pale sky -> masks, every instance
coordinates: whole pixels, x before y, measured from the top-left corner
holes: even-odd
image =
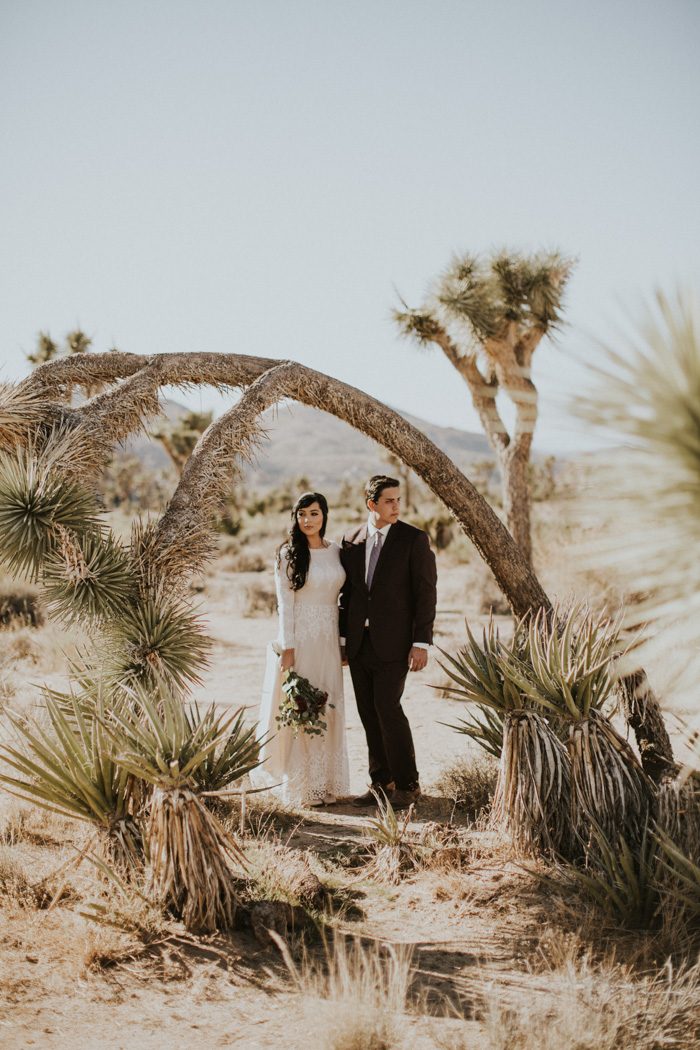
[[[20,377],[39,328],[59,338],[78,323],[94,338],[95,350],[117,347],[138,353],[204,350],[293,358],[359,386],[391,405],[434,422],[479,429],[466,390],[445,361],[399,340],[389,316],[398,291],[413,304],[455,251],[555,247],[578,257],[558,348],[540,348],[534,376],[543,394],[537,446],[554,451],[586,441],[565,426],[557,403],[581,381],[571,356],[589,353],[591,335],[609,336],[624,307],[632,308],[658,284],[697,283],[700,255],[697,184],[700,170],[700,3],[696,0],[461,0],[227,0],[116,0],[0,0],[0,318],[4,380]],[[221,406],[221,400],[206,392],[189,396],[193,408]]]

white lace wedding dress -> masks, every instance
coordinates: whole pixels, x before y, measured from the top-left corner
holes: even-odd
[[[282,695],[280,661],[272,646],[268,646],[268,656],[257,729],[258,739],[269,738],[260,751],[262,764],[250,774],[253,786],[270,788],[285,802],[301,805],[330,801],[349,792],[349,780],[345,725],[342,669],[340,657],[338,619],[338,595],[345,578],[338,544],[330,543],[328,547],[310,550],[310,566],[305,585],[298,591],[293,590],[285,572],[286,564],[283,553],[281,567],[274,566],[279,618],[277,649],[295,649],[294,669],[314,685],[328,693],[326,713],[327,730],[321,736],[300,733],[295,737],[289,727],[279,728],[275,720]]]

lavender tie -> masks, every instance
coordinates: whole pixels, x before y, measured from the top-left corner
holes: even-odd
[[[368,589],[371,589],[372,582],[375,572],[377,564],[382,547],[383,536],[380,532],[376,532],[374,541],[370,555],[367,573],[367,577],[366,581]]]

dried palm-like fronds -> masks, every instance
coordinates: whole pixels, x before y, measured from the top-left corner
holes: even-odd
[[[52,696],[45,696],[45,704],[49,722],[47,727],[11,711],[6,713],[18,739],[18,745],[7,743],[0,745],[0,757],[18,776],[0,770],[0,782],[8,792],[50,811],[89,823],[98,829],[111,860],[121,866],[132,868],[142,863],[142,837],[135,801],[138,797],[132,775],[112,758],[110,742],[99,717],[86,719],[77,698],[66,698],[61,705]],[[99,716],[104,717],[104,708],[100,699],[96,708]]]
[[[200,681],[199,673],[207,664],[211,641],[204,633],[202,622],[185,603],[155,595],[134,603],[121,611],[119,617],[108,624],[105,629],[108,651],[104,666],[105,672],[112,682],[128,682],[155,685],[162,682],[170,689],[183,690],[191,683]]]
[[[589,717],[571,726],[568,745],[571,761],[572,823],[578,835],[586,842],[589,837],[590,829],[598,827],[609,841],[616,841],[621,834],[630,842],[640,842],[648,822],[653,802],[652,787],[632,749],[606,718],[596,711],[591,711]]]
[[[196,712],[187,712],[179,697],[166,689],[152,695],[142,687],[134,692],[135,703],[116,706],[105,726],[111,737],[119,763],[134,775],[154,786],[149,809],[148,844],[150,892],[183,919],[188,929],[209,931],[232,926],[235,909],[235,891],[228,861],[243,861],[241,849],[200,799],[196,784],[203,776],[201,771],[210,756],[229,744],[231,724],[238,718],[237,714],[225,719],[214,718],[210,714],[197,718]]]
[[[126,552],[121,544],[109,534],[99,531],[79,536],[60,525],[56,527],[57,543],[49,553],[43,565],[42,581],[52,614],[67,623],[79,620],[95,623],[103,622],[120,616],[134,599],[136,590],[134,574]]]
[[[35,579],[39,576],[47,555],[57,547],[59,540],[59,527],[79,535],[99,530],[96,502],[92,494],[76,483],[67,480],[54,471],[51,455],[36,455],[33,450],[20,448],[13,453],[0,456],[0,558],[13,573]]]
[[[18,445],[26,445],[31,435],[46,418],[49,404],[38,392],[27,391],[13,384],[0,383],[0,448],[11,449]]]
[[[187,786],[155,789],[150,804],[148,843],[149,869],[148,891],[154,898],[173,910],[190,931],[211,932],[219,928],[228,929],[233,926],[236,902],[235,889],[227,858],[238,859],[239,852],[230,836],[194,792]]]
[[[525,853],[544,852],[567,854],[571,848],[569,819],[570,777],[569,760],[566,749],[541,714],[534,711],[519,710],[507,712],[504,721],[503,746],[493,808],[493,817],[503,823],[510,833],[516,848]]]

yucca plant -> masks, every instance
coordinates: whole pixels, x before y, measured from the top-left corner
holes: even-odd
[[[55,469],[55,460],[49,447],[41,451],[20,447],[12,452],[0,455],[0,557],[11,573],[34,580],[38,579],[47,556],[57,549],[59,541],[59,528],[80,536],[98,531],[99,525],[96,502],[93,494],[74,481],[67,479]]]
[[[125,550],[119,542],[103,529],[80,537],[58,525],[56,544],[45,557],[42,570],[42,584],[52,615],[66,623],[82,621],[88,624],[98,624],[119,618],[135,600],[136,581]]]
[[[400,819],[388,799],[382,792],[374,792],[377,803],[377,816],[368,820],[367,833],[371,844],[372,858],[366,870],[369,876],[380,881],[397,884],[405,872],[415,868],[415,853],[407,837],[409,825],[413,811],[411,806]]]
[[[142,866],[143,859],[139,804],[140,793],[131,773],[113,759],[110,740],[102,724],[105,714],[104,698],[100,695],[96,701],[96,718],[86,716],[77,697],[66,697],[62,704],[48,694],[45,699],[47,725],[8,710],[6,715],[15,732],[17,743],[0,744],[0,757],[18,776],[0,768],[0,782],[8,792],[50,811],[88,823],[95,827],[109,859],[120,868],[133,869]]]
[[[208,769],[218,769],[214,783],[228,783],[251,767],[253,756],[249,735],[242,727],[240,711],[228,716],[215,716],[211,708],[201,717],[195,709],[188,712],[179,695],[163,687],[156,693],[144,688],[134,689],[134,703],[117,705],[104,725],[112,741],[116,762],[130,773],[152,785],[147,836],[149,865],[148,878],[149,893],[183,920],[189,930],[206,931],[233,926],[235,908],[235,888],[229,862],[243,862],[242,850],[203,802],[201,787]],[[222,755],[229,774],[221,776],[221,766],[217,766],[217,754]]]
[[[587,855],[588,865],[584,871],[571,866],[569,874],[575,885],[591,898],[606,912],[620,924],[634,928],[649,928],[654,922],[658,907],[658,886],[659,864],[657,844],[652,834],[645,827],[638,841],[630,842],[621,835],[612,841],[598,825],[592,825],[591,838],[594,846]]]
[[[503,743],[503,716],[499,710],[475,704],[475,712],[462,719],[458,719],[456,724],[441,723],[470,738],[489,754],[495,758],[500,759]],[[456,695],[452,691],[450,695]]]
[[[692,859],[685,850],[657,825],[654,835],[660,850],[660,861],[663,871],[658,880],[667,911],[676,908],[687,925],[692,925],[696,930],[700,923],[700,863]]]
[[[492,620],[483,632],[483,642],[479,644],[467,626],[467,643],[454,658],[442,651],[450,666],[441,665],[455,685],[445,690],[450,695],[476,705],[481,717],[477,716],[477,730],[495,753],[496,741],[494,731],[499,721],[502,725],[499,775],[493,806],[493,817],[507,827],[516,847],[523,852],[535,852],[541,850],[567,852],[569,848],[569,832],[567,814],[569,806],[569,759],[565,748],[552,726],[534,704],[521,683],[527,680],[527,672],[521,667],[524,621],[517,625],[514,642],[509,646],[502,642]]]
[[[592,827],[598,826],[610,842],[615,842],[622,835],[631,842],[639,840],[647,823],[653,798],[653,789],[632,749],[615,729],[602,710],[613,695],[616,683],[614,665],[619,649],[619,622],[593,616],[585,605],[573,605],[565,615],[556,608],[551,612],[540,611],[529,623],[523,655],[508,654],[511,675],[532,703],[570,723],[568,748],[571,764],[571,821],[573,829],[585,842]]]
[[[183,691],[190,685],[201,681],[199,673],[207,664],[211,642],[204,633],[201,621],[186,603],[175,598],[165,598],[157,593],[134,602],[122,610],[117,618],[106,625],[105,632],[108,652],[103,671],[112,682],[136,684],[156,689],[163,682],[170,690]]]

